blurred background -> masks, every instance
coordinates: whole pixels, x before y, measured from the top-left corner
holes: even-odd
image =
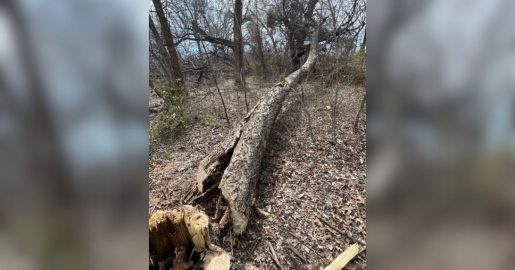
[[[144,269],[148,264],[147,250],[148,174],[148,96],[148,2],[117,0],[111,1],[89,0],[66,1],[3,0],[0,6],[0,269]]]
[[[63,1],[5,0],[0,3],[0,269],[142,269],[148,265],[147,249],[148,183],[148,2],[116,0],[109,1],[89,0]],[[514,131],[515,41],[514,20],[515,2],[508,0],[464,0],[402,1],[384,0],[367,3],[367,95],[368,191],[367,258],[370,269],[514,269],[515,263],[515,183],[515,135]]]
[[[515,208],[515,112],[513,107],[515,100],[515,41],[514,20],[515,2],[507,0],[482,1],[476,0],[387,1],[369,1],[367,8],[367,20],[369,27],[367,70],[368,95],[367,122],[368,169],[367,180],[368,203],[367,212],[367,255],[371,269],[515,269],[515,236],[513,232]]]

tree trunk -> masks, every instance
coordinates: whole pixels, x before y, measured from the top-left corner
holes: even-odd
[[[267,93],[247,115],[230,135],[200,162],[197,174],[197,186],[199,191],[203,192],[200,197],[212,197],[212,192],[220,192],[229,207],[233,230],[237,234],[243,233],[246,229],[251,209],[262,158],[265,152],[273,125],[285,99],[291,90],[313,67],[317,57],[317,46],[313,45],[310,50],[308,58],[302,67],[289,75],[284,81],[277,84]],[[313,33],[314,41],[318,35],[318,30]]]
[[[249,28],[253,43],[254,43],[254,56],[258,63],[258,73],[261,77],[266,75],[266,64],[263,49],[263,43],[260,29],[256,19],[256,23],[252,23]]]
[[[161,28],[161,33],[162,31],[165,47],[167,48],[170,59],[172,72],[172,76],[177,86],[180,90],[185,92],[184,81],[183,76],[180,65],[178,56],[175,45],[173,41],[173,36],[166,16],[162,5],[161,0],[152,0],[153,3],[156,10],[157,15]]]
[[[168,82],[172,84],[174,80],[172,72],[172,65],[170,61],[170,57],[168,53],[153,20],[149,14],[149,27],[151,32],[154,37],[156,44],[158,48],[159,53],[160,54],[155,56],[160,64],[162,69],[164,69],[162,71],[166,77]]]
[[[243,63],[243,39],[241,27],[242,23],[242,0],[235,0],[234,5],[234,12],[233,35],[234,35],[233,40],[234,65],[234,72],[235,86],[237,90],[241,89],[246,86],[244,82]]]
[[[261,28],[259,24],[258,9],[258,1],[255,1],[254,4],[255,15],[254,22],[251,26],[251,34],[253,37],[254,44],[256,49],[255,54],[259,64],[259,74],[262,76],[266,76],[267,74],[266,64],[263,49],[263,41],[261,32]]]
[[[367,32],[365,28],[365,32],[363,42],[362,42],[360,47],[360,51],[364,51],[366,47]]]

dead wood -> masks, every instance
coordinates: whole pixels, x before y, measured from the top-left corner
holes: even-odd
[[[230,266],[230,256],[222,249],[211,243],[209,231],[209,220],[207,215],[193,206],[186,205],[178,209],[163,211],[157,211],[150,216],[149,221],[149,246],[150,260],[153,265],[159,265],[159,262],[172,260],[171,269],[193,269],[194,265],[198,264],[202,264],[202,269],[224,269],[228,270]]]
[[[243,233],[246,229],[251,212],[255,189],[262,158],[267,147],[270,133],[284,101],[291,90],[312,68],[316,62],[317,54],[317,47],[312,45],[309,55],[303,66],[289,75],[281,82],[272,87],[231,133],[219,144],[200,162],[197,173],[197,183],[199,192],[203,192],[208,189],[217,186],[230,209],[231,219],[233,231],[238,235]],[[314,31],[312,40],[317,40],[318,31]]]
[[[269,241],[266,241],[267,244],[269,248],[270,254],[271,252],[271,257],[274,262],[278,268],[280,270],[282,270],[283,269],[278,259],[274,249],[273,248],[273,247]]]
[[[335,231],[341,234],[354,241],[355,242],[359,243],[364,246],[367,244],[362,240],[358,238],[347,232],[345,232],[339,229],[320,216],[316,217],[323,223]]]
[[[306,258],[299,253],[296,249],[291,246],[286,245],[283,247],[289,250],[295,255],[305,264],[307,263],[307,262]]]
[[[340,270],[344,268],[348,263],[349,262],[360,253],[364,249],[360,249],[359,245],[357,244],[353,244],[348,248],[333,261],[330,265],[325,268],[325,270]]]

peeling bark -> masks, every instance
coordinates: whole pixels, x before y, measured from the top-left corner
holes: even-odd
[[[309,55],[307,60],[299,69],[292,73],[281,82],[272,87],[268,92],[247,115],[225,140],[214,148],[200,163],[197,173],[197,186],[200,193],[213,188],[218,189],[229,207],[232,227],[235,234],[241,234],[246,230],[255,192],[261,161],[267,147],[270,133],[284,101],[291,90],[314,66],[317,56],[317,46],[311,46]],[[317,40],[318,31],[314,31],[312,40]]]

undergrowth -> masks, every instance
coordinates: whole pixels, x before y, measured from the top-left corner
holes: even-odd
[[[183,130],[186,123],[185,105],[187,96],[184,86],[177,84],[161,86],[164,100],[164,106],[155,119],[151,124],[150,131],[151,138],[163,141],[171,139],[174,137],[179,135]]]

